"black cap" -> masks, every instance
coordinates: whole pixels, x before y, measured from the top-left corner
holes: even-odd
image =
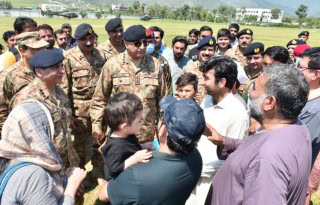
[[[130,26],[124,33],[124,40],[127,41],[132,42],[137,41],[141,39],[147,38],[146,29],[144,26],[140,25],[132,25],[134,26]]]
[[[252,43],[249,45],[248,46],[245,50],[243,55],[246,56],[254,55],[263,53],[264,51],[264,44],[263,44],[259,42],[254,42],[256,43]]]
[[[213,46],[215,49],[216,45],[216,40],[215,38],[211,36],[208,36],[200,40],[199,44],[198,44],[197,48],[199,51],[202,47],[207,46]]]
[[[202,108],[193,100],[189,99],[177,100],[171,96],[163,98],[160,102],[160,107],[164,112],[164,116],[163,121],[165,125],[169,137],[175,141],[182,139],[188,139],[194,142],[199,140],[204,131],[205,127],[205,120]]]
[[[60,63],[64,60],[64,57],[61,50],[56,49],[50,49],[46,50],[42,50],[33,55],[30,61],[29,60],[29,65],[34,68],[40,68],[44,69],[47,68],[52,67]]]
[[[287,44],[286,47],[287,47],[291,45],[300,45],[305,44],[305,42],[297,39],[292,39],[294,40],[290,40]]]
[[[83,23],[85,24],[80,24],[76,29],[74,37],[76,40],[80,40],[85,37],[94,33],[94,32],[91,25],[89,24]]]
[[[253,35],[253,31],[250,29],[245,29],[241,30],[237,35],[237,39],[238,38],[243,35],[251,35],[252,36]]]
[[[303,35],[309,37],[309,31],[301,31],[303,32],[299,33],[298,37],[302,36]]]
[[[112,31],[116,29],[118,27],[122,26],[122,19],[120,18],[113,18],[115,19],[110,19],[105,26],[105,30],[108,31]]]

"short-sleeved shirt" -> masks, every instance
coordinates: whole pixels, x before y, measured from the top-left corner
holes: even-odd
[[[116,137],[112,135],[108,137],[108,142],[102,147],[102,151],[104,160],[104,165],[105,179],[108,181],[117,176],[121,173],[124,169],[125,160],[129,158],[131,156],[136,152],[143,149],[142,148],[138,141],[138,140],[135,135],[131,135],[126,138],[120,137]]]
[[[281,128],[266,130],[254,135],[248,137],[245,141],[239,144],[239,140],[226,138],[226,142],[221,153],[223,153],[227,159],[215,176],[212,183],[212,194],[209,192],[206,204],[217,205],[237,205],[244,204],[249,205],[272,204],[289,204],[293,205],[304,204],[306,196],[309,176],[311,168],[311,139],[307,128],[299,119],[297,122]]]
[[[302,110],[299,116],[300,120],[305,123],[309,130],[311,138],[312,144],[312,163],[313,165],[315,161],[320,150],[320,128],[319,124],[320,120],[320,97],[319,96],[318,98],[308,101],[305,106]]]
[[[193,48],[189,51],[189,58],[193,61],[195,61],[199,60],[199,54],[200,52],[197,48],[197,46]]]
[[[191,60],[183,55],[183,58],[178,61],[177,62],[172,55],[168,60],[169,65],[171,73],[172,81],[173,94],[174,93],[176,93],[176,82],[179,77],[182,73],[183,69],[184,69],[193,62]]]
[[[109,199],[112,204],[146,204],[151,205],[155,204],[176,205],[184,205],[200,177],[200,175],[202,168],[202,160],[199,153],[196,149],[194,152],[185,155],[175,154],[170,154],[159,152],[153,152],[150,162],[146,163],[139,163],[130,167],[121,173],[117,178],[110,181],[107,188]]]
[[[68,195],[64,196],[60,177],[55,174],[51,173],[37,165],[29,165],[31,166],[26,166],[19,169],[11,176],[1,198],[0,203],[4,205],[8,204],[13,205],[17,205],[21,204],[28,205],[42,204],[59,205],[74,205],[74,198]]]

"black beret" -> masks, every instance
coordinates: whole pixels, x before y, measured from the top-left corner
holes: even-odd
[[[105,30],[108,31],[112,31],[116,29],[117,27],[122,26],[122,19],[120,18],[113,18],[115,19],[110,19],[105,26]]]
[[[309,37],[309,31],[303,31],[297,36],[299,37],[303,35]]]
[[[141,40],[139,39],[143,39],[147,37],[146,32],[146,28],[144,26],[140,25],[132,25],[134,26],[130,26],[124,33],[124,40],[127,41],[131,42]]]
[[[237,39],[238,38],[243,35],[251,35],[252,36],[253,35],[253,31],[250,29],[245,29],[241,30],[237,35]]]
[[[254,42],[256,43],[252,43],[249,45],[248,46],[245,50],[243,55],[246,56],[260,54],[264,52],[264,44],[263,44],[259,42]]]
[[[286,47],[290,46],[291,45],[301,45],[306,43],[302,41],[297,39],[292,39],[294,40],[290,40],[287,44]]]
[[[64,57],[62,53],[63,52],[58,49],[50,49],[46,50],[42,50],[33,55],[30,61],[29,60],[29,65],[34,68],[40,68],[44,69],[47,68],[52,67],[60,63],[64,60]]]
[[[216,40],[215,38],[211,36],[208,36],[200,40],[199,44],[198,44],[197,48],[199,51],[202,47],[207,46],[213,46],[215,49],[216,45]]]
[[[80,24],[76,29],[74,37],[76,40],[80,40],[85,37],[94,33],[94,32],[91,25],[89,24],[83,23],[85,24]]]

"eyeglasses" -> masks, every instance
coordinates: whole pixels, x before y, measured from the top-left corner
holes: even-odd
[[[309,69],[309,67],[304,67],[299,64],[295,67],[298,69],[298,70],[302,72],[303,71],[307,69]]]
[[[145,39],[144,41],[140,42],[142,41],[138,41],[134,42],[134,46],[138,48],[143,44],[146,48],[147,44],[147,42]]]

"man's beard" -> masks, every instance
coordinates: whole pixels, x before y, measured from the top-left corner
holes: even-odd
[[[251,117],[257,121],[261,124],[262,124],[263,117],[262,114],[262,103],[267,96],[265,95],[263,95],[257,98],[253,99],[252,99],[249,94],[250,103],[249,106],[249,111],[250,117]]]
[[[52,49],[54,47],[55,41],[54,40],[52,41],[48,41],[49,45],[48,44],[48,49]]]
[[[174,53],[175,59],[179,60],[183,58],[184,55],[182,54]]]

